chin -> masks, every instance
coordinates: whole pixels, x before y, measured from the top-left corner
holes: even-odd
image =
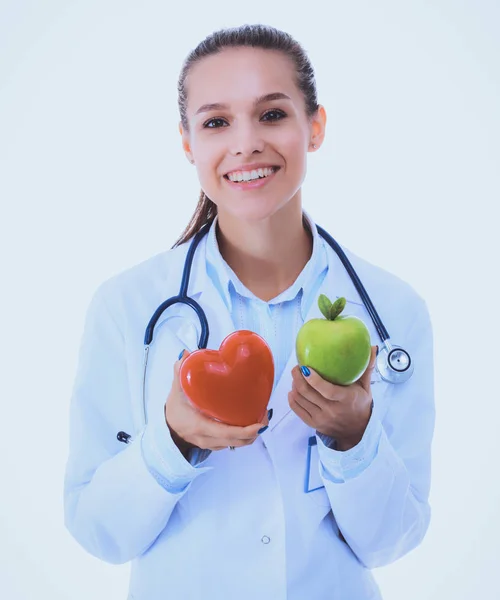
[[[229,208],[219,208],[219,211],[225,212],[229,214],[231,218],[243,221],[256,222],[267,219],[271,217],[282,209],[286,202],[282,203],[277,203],[275,198],[273,199],[263,199],[260,201],[256,201],[252,199],[243,203],[232,203]]]

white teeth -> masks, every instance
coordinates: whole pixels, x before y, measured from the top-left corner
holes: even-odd
[[[234,182],[247,181],[254,180],[254,179],[266,177],[274,173],[275,169],[273,168],[263,168],[255,170],[249,171],[241,171],[230,173],[228,176],[229,179]]]

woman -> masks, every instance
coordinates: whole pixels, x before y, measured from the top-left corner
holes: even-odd
[[[314,221],[303,211],[301,186],[305,177],[307,153],[319,150],[325,135],[326,112],[317,102],[313,70],[303,49],[288,34],[258,24],[216,32],[203,41],[186,59],[179,81],[180,132],[185,155],[195,166],[203,190],[192,222],[173,248],[118,275],[99,286],[88,310],[71,406],[71,443],[65,483],[65,521],[70,532],[89,553],[111,563],[132,562],[129,598],[138,600],[215,598],[220,599],[367,600],[381,597],[370,569],[391,563],[415,548],[423,539],[429,524],[430,451],[434,422],[432,331],[426,304],[407,283],[345,250],[393,338],[408,350],[416,367],[413,375],[405,384],[388,384],[374,369],[375,345],[366,374],[350,386],[336,386],[295,362],[296,332],[305,321],[318,316],[317,299],[320,293],[347,297],[345,313],[358,315],[368,326],[372,341],[379,340],[372,321],[337,255],[319,234]],[[217,349],[226,335],[237,329],[250,329],[263,336],[272,348],[276,371],[268,418],[246,427],[230,426],[205,417],[188,402],[179,384],[179,365],[197,345],[190,323],[199,328],[192,309],[182,304],[168,308],[157,323],[148,362],[145,413],[141,403],[144,328],[162,301],[178,294],[183,265],[193,237],[205,223],[209,229],[196,250],[187,293],[205,309],[210,327],[209,348]]]

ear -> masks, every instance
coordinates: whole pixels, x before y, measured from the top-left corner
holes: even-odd
[[[327,117],[325,108],[320,104],[316,112],[311,118],[311,130],[310,134],[311,144],[315,144],[317,146],[316,151],[321,146],[325,138]]]
[[[178,125],[179,132],[181,136],[183,149],[188,160],[192,163],[193,161],[193,157],[191,152],[189,136],[188,134],[184,129],[182,125],[182,124],[181,120]]]

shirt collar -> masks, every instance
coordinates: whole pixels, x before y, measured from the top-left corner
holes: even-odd
[[[325,240],[320,236],[314,221],[307,212],[303,211],[304,216],[310,227],[313,239],[313,246],[312,255],[295,281],[289,288],[267,303],[271,305],[294,299],[300,293],[302,298],[300,303],[302,316],[304,320],[316,291],[319,276],[328,269],[328,259],[325,246]],[[264,302],[254,295],[240,280],[222,256],[219,250],[216,234],[216,228],[219,216],[216,216],[207,234],[206,261],[207,273],[220,293],[229,311],[232,312],[232,301],[231,290],[235,291],[242,296],[250,298],[259,302]]]

